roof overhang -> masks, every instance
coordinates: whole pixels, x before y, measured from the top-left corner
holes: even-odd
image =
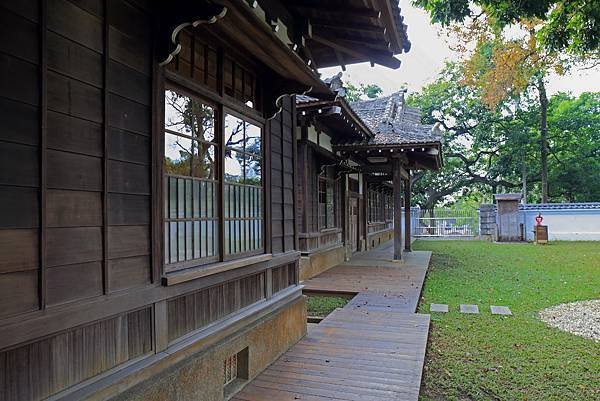
[[[362,0],[347,0],[343,6],[334,0],[256,0],[246,2],[269,12],[265,14],[266,20],[274,29],[278,27],[284,31],[293,46],[312,67],[320,68],[340,65],[344,68],[347,64],[366,62],[383,65],[394,69],[400,67],[400,61],[393,56],[409,50],[410,44],[406,36],[406,27],[403,22],[396,0],[376,0],[367,2]]]
[[[281,40],[281,36],[265,21],[263,14],[245,0],[220,0],[218,3],[206,0],[193,1],[181,0],[174,0],[168,3],[158,2],[156,7],[159,18],[159,41],[157,50],[159,62],[166,63],[180,51],[178,33],[186,27],[204,25],[214,34],[224,38],[242,48],[278,75],[269,81],[270,90],[275,94],[310,93],[319,97],[332,99],[336,96],[320,78],[317,72],[287,43]]]
[[[338,97],[333,101],[317,99],[301,103],[297,103],[297,107],[299,118],[315,119],[330,127],[334,132],[334,136],[345,137],[349,134],[354,137],[366,140],[374,136],[370,129],[358,116],[346,101],[342,97]]]
[[[427,143],[395,144],[375,145],[366,143],[360,144],[333,144],[333,150],[340,153],[344,157],[350,157],[361,160],[363,167],[360,168],[366,173],[391,173],[392,169],[392,159],[397,158],[402,159],[404,165],[407,169],[414,170],[440,170],[443,164],[440,142],[429,142]]]

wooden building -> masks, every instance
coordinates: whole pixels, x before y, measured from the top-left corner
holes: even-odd
[[[296,96],[298,120],[297,147],[298,156],[297,173],[297,216],[299,231],[299,249],[302,254],[300,262],[300,280],[310,278],[351,257],[353,253],[368,250],[396,237],[404,250],[410,250],[410,216],[402,216],[403,209],[410,213],[410,171],[420,169],[438,169],[441,165],[440,151],[441,137],[436,126],[421,124],[420,110],[406,106],[403,91],[385,97],[348,104],[345,100],[340,74],[334,77],[325,81],[337,95],[334,100],[325,100],[309,96]],[[399,174],[400,182],[395,182],[394,172]],[[396,257],[401,258],[401,248]]]
[[[296,191],[296,105],[291,94],[310,92],[312,96],[333,101],[335,94],[317,75],[316,67],[367,61],[398,67],[394,55],[410,47],[399,10],[392,0],[346,1],[343,8],[335,1],[304,2],[224,0],[155,2],[143,0],[4,0],[0,2],[0,230],[0,400],[75,400],[90,399],[223,400],[246,383],[306,333],[305,308],[299,284],[299,236]]]
[[[346,158],[351,158],[360,164],[364,179],[369,201],[366,206],[368,219],[366,236],[367,242],[365,249],[375,246],[390,238],[394,240],[394,259],[402,259],[402,251],[411,251],[410,209],[411,205],[411,170],[438,170],[442,164],[441,151],[442,137],[437,125],[429,125],[421,124],[421,110],[405,105],[404,90],[385,97],[356,102],[351,105],[356,113],[374,133],[373,137],[365,141],[356,141],[349,138],[345,141],[337,143],[333,146],[333,150]]]

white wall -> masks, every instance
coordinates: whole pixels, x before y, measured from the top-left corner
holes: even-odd
[[[534,237],[533,231],[535,223],[535,217],[541,212],[543,219],[542,225],[548,225],[549,240],[561,240],[600,241],[600,209],[567,209],[545,210],[542,208],[538,210],[533,209],[520,211],[525,228],[525,235],[527,240],[533,241]]]

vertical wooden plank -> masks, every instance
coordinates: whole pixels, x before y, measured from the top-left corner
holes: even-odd
[[[412,190],[411,186],[410,171],[408,171],[409,175],[409,178],[405,180],[404,187],[404,205],[405,211],[404,215],[405,225],[404,224],[405,230],[404,236],[405,242],[405,251],[410,252],[412,251],[411,240],[411,190]]]
[[[266,254],[272,252],[272,245],[273,239],[271,234],[272,230],[271,223],[271,199],[272,195],[271,186],[271,161],[272,157],[271,148],[271,124],[274,119],[268,119],[265,124],[265,133],[263,141],[263,158],[265,165],[263,169],[264,192],[262,209],[263,211],[263,241]]]
[[[299,227],[297,215],[296,210],[298,202],[296,189],[298,182],[297,170],[298,166],[297,139],[296,141],[297,133],[296,135],[297,125],[296,100],[295,94],[291,99],[292,127],[292,147],[293,169],[293,181],[292,188],[293,200],[294,242],[294,249],[299,251]]]
[[[46,188],[47,184],[46,167],[47,124],[47,0],[41,0],[40,11],[40,72],[41,76],[40,83],[40,98],[41,102],[40,109],[40,205],[40,272],[39,277],[40,309],[46,309]]]
[[[402,260],[402,250],[403,246],[402,241],[402,183],[403,180],[401,175],[402,167],[402,162],[396,158],[393,161],[393,181],[394,203],[394,260]]]
[[[102,243],[103,248],[102,281],[103,294],[108,294],[110,290],[110,271],[108,263],[108,248],[109,244],[108,219],[108,177],[109,137],[109,129],[108,125],[109,107],[108,101],[109,71],[110,56],[109,55],[109,34],[110,24],[109,19],[108,0],[104,0],[102,5],[104,17],[103,24],[103,89],[102,93],[103,111],[103,163],[102,167],[103,171],[102,196],[102,220],[103,224]]]
[[[152,178],[151,203],[152,207],[151,218],[152,239],[151,254],[151,282],[154,284],[158,283],[162,273],[162,268],[164,261],[165,250],[164,231],[164,221],[165,201],[163,167],[164,141],[162,135],[164,124],[164,67],[158,65],[154,60],[155,54],[153,54],[152,62],[153,66],[152,71],[152,136],[151,156],[152,168]],[[154,26],[157,26],[157,21],[153,19]],[[153,35],[159,30],[153,29]],[[156,51],[153,46],[153,53]]]
[[[168,313],[167,300],[162,300],[154,304],[154,330],[155,350],[157,353],[162,351],[166,349],[168,345],[169,340],[168,331]]]

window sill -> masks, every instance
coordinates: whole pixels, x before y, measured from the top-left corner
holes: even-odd
[[[163,278],[163,284],[169,286],[193,280],[207,276],[235,269],[257,263],[267,261],[272,259],[272,254],[261,254],[254,256],[211,264],[188,269],[183,271],[168,273]]]

